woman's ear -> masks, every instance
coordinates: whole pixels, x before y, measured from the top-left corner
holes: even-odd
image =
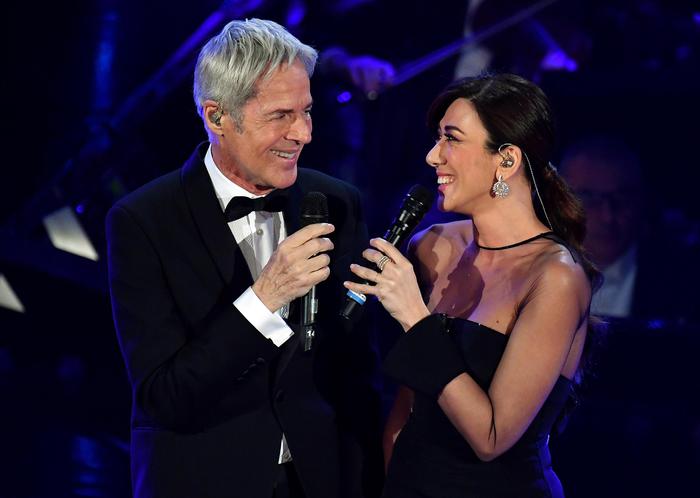
[[[224,112],[222,108],[218,102],[211,100],[206,100],[203,105],[203,114],[207,128],[213,133],[220,136],[223,135],[223,130],[221,122]]]
[[[504,179],[508,179],[518,172],[522,166],[523,157],[521,149],[517,146],[509,143],[504,143],[499,147],[496,159],[498,163],[496,171],[496,178],[500,178],[501,174]]]

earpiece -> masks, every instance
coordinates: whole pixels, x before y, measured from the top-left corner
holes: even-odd
[[[223,113],[222,109],[217,109],[211,116],[211,120],[215,125],[220,126]]]
[[[503,156],[503,161],[499,164],[503,167],[508,168],[513,166],[514,165],[514,161],[511,156],[507,154]]]
[[[503,158],[500,164],[501,167],[508,168],[512,167],[514,164],[514,160],[512,156],[508,153],[501,152],[502,149],[506,147],[513,145],[509,143],[504,143],[499,147],[498,152]]]

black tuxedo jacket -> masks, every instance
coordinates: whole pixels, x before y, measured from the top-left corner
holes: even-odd
[[[360,213],[359,194],[354,187],[315,171],[300,169],[296,183],[289,190],[290,202],[284,216],[288,235],[298,230],[301,199],[307,191],[322,191],[328,198],[330,220],[335,226],[329,279],[319,285],[319,327],[312,352],[303,353],[297,333],[279,348],[253,327],[231,303],[254,281],[226,222],[203,161],[206,145],[200,146],[182,168],[153,181],[117,202],[107,215],[110,287],[115,325],[133,392],[131,432],[132,480],[135,498],[270,498],[277,469],[282,433],[286,435],[298,474],[308,498],[373,496],[378,491],[381,472],[379,405],[370,385],[376,358],[369,345],[367,327],[354,327],[353,332],[337,315],[344,293],[341,281],[352,278],[348,267],[367,243],[366,228]]]

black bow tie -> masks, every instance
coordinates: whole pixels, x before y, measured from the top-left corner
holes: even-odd
[[[254,211],[278,212],[283,210],[287,206],[288,197],[286,192],[282,190],[275,190],[265,197],[253,198],[238,196],[234,197],[230,200],[225,209],[225,216],[228,223],[243,217]]]

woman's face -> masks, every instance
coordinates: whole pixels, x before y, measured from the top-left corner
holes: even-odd
[[[454,101],[448,108],[439,124],[438,137],[435,145],[426,156],[427,163],[436,169],[438,188],[438,206],[443,211],[458,212],[464,214],[473,214],[479,205],[485,204],[492,200],[490,191],[497,162],[493,154],[486,149],[487,134],[473,105],[470,101],[461,98]]]

